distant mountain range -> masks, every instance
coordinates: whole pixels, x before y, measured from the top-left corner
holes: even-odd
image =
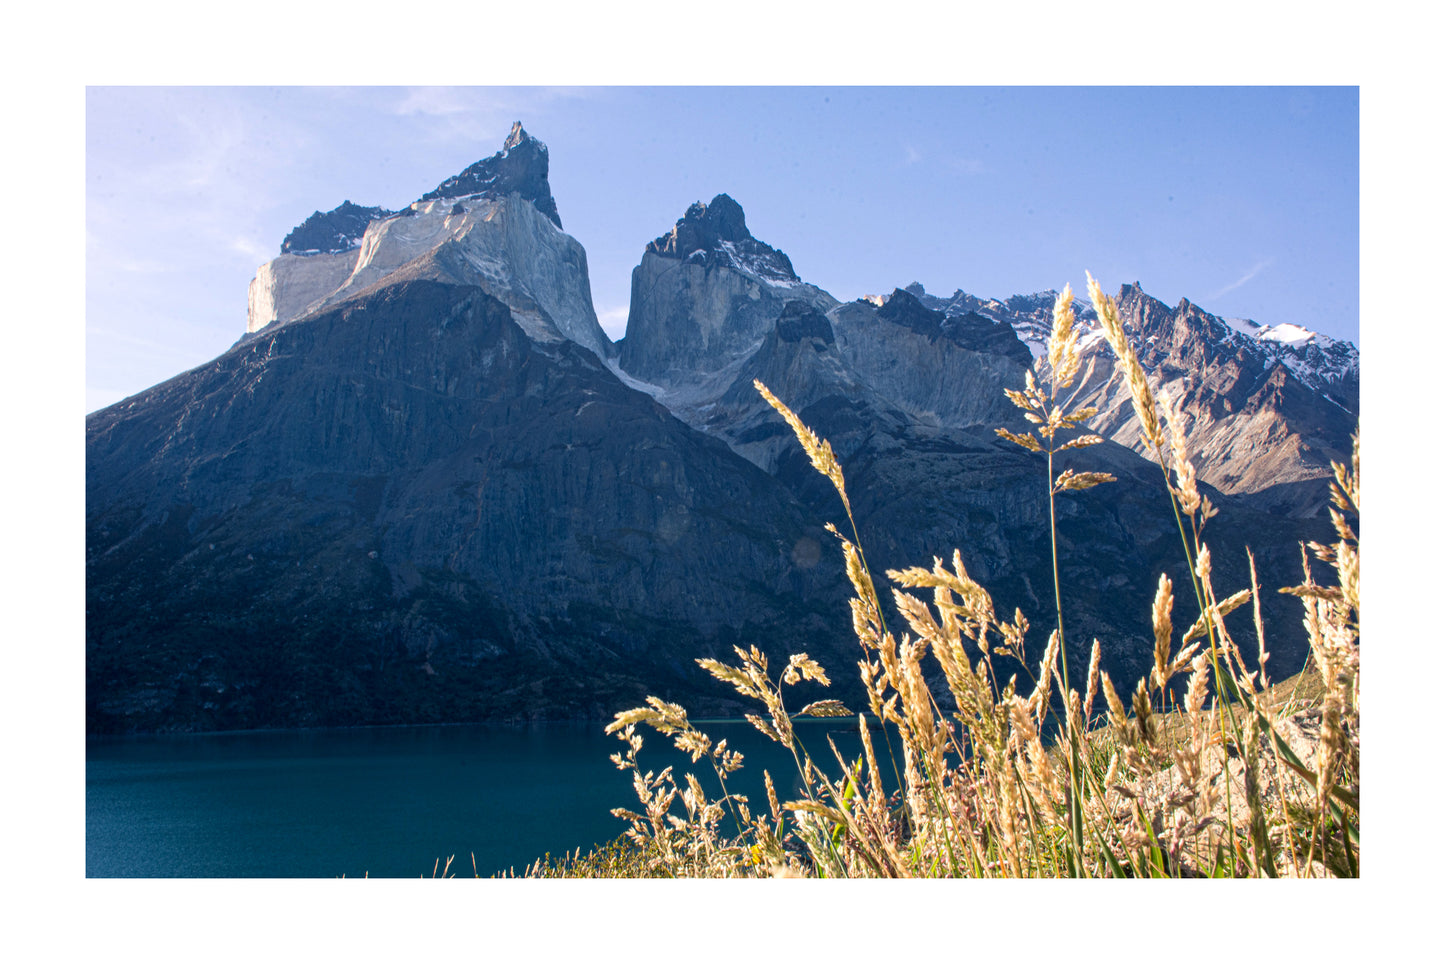
[[[653,692],[702,713],[736,713],[736,703],[692,661],[753,644],[778,657],[804,649],[831,671],[837,696],[861,706],[842,558],[824,522],[843,523],[841,503],[752,385],[759,378],[834,446],[842,461],[865,552],[876,570],[925,563],[956,548],[1004,613],[1019,607],[1034,624],[1030,654],[1047,640],[1053,610],[1044,463],[993,432],[1025,425],[1003,391],[1021,387],[1049,329],[1053,291],[997,300],[929,295],[917,284],[846,304],[799,278],[786,255],[750,235],[742,207],[725,194],[695,205],[645,249],[634,272],[626,337],[614,345],[596,322],[584,249],[565,232],[547,181],[548,149],[516,124],[502,148],[398,212],[346,203],[300,224],[250,284],[247,333],[221,357],[87,417],[87,729],[102,732],[499,720],[602,719]],[[1298,582],[1299,540],[1325,538],[1328,461],[1347,456],[1359,406],[1358,349],[1296,327],[1220,319],[1185,301],[1171,310],[1130,284],[1117,299],[1150,377],[1182,398],[1206,489],[1222,511],[1207,529],[1219,587],[1246,587],[1248,543],[1268,587]],[[1176,526],[1155,465],[1145,459],[1108,345],[1088,333],[1082,401],[1101,408],[1093,428],[1110,441],[1073,454],[1068,466],[1114,473],[1120,481],[1063,499],[1059,533],[1070,655],[1083,663],[1096,636],[1115,679],[1135,679],[1153,656],[1148,606],[1160,571],[1185,579]],[[1266,630],[1276,676],[1299,666],[1305,651],[1297,600],[1265,593]],[[1093,309],[1078,304],[1080,322],[1094,330]]]

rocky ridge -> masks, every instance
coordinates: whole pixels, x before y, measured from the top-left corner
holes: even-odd
[[[289,233],[283,241],[280,250],[282,254],[307,255],[341,253],[359,246],[366,229],[372,221],[393,216],[398,213],[379,207],[361,207],[347,200],[333,210],[323,213],[318,210]]]
[[[708,404],[693,391],[698,382],[755,352],[774,325],[787,301],[800,300],[824,310],[838,304],[831,295],[798,279],[787,256],[752,237],[740,206],[724,193],[707,204],[693,203],[671,231],[648,244],[633,275],[627,333],[620,346],[619,365],[628,375],[678,394],[671,408]]]
[[[513,126],[499,153],[477,162],[456,175],[447,179],[420,198],[422,202],[449,198],[502,197],[515,194],[531,203],[561,231],[562,225],[555,200],[552,196],[548,180],[549,162],[547,146],[539,140],[527,134],[518,120]]]
[[[1227,494],[1248,497],[1267,511],[1298,516],[1318,516],[1327,504],[1331,461],[1347,462],[1359,409],[1359,350],[1352,344],[1331,339],[1296,325],[1261,326],[1251,321],[1221,319],[1184,299],[1174,309],[1147,295],[1137,283],[1121,287],[1117,300],[1122,318],[1154,387],[1178,398],[1185,417],[1200,477]],[[1115,371],[1115,357],[1103,337],[1092,307],[1075,297],[1086,374],[1078,402],[1101,409],[1091,427],[1104,436],[1150,455],[1137,430],[1126,381]],[[915,283],[906,290],[951,319],[974,314],[1011,325],[1036,358],[1044,354],[1056,291],[986,301],[957,290],[948,300],[931,296]]]

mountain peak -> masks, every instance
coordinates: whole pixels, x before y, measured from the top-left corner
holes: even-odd
[[[768,282],[799,282],[787,255],[756,239],[748,229],[742,207],[726,193],[716,195],[710,203],[694,202],[668,234],[659,237],[647,245],[646,252],[667,258],[699,263],[708,266],[722,265],[749,272]]]
[[[923,306],[916,295],[906,289],[895,288],[893,292],[879,308],[878,315],[880,319],[908,328],[927,337],[934,338],[939,337],[944,316],[942,312],[934,311]]]
[[[349,250],[358,244],[369,223],[373,220],[390,216],[395,213],[380,207],[363,207],[346,200],[330,212],[316,211],[286,236],[281,246],[281,254],[304,254],[331,253]]]
[[[683,217],[677,221],[671,232],[656,239],[647,246],[647,250],[661,255],[685,259],[695,251],[717,249],[721,242],[737,243],[755,240],[747,228],[743,208],[726,193],[717,195],[707,204],[698,201],[689,206]]]
[[[435,189],[420,197],[420,201],[478,195],[502,197],[514,192],[529,201],[561,230],[562,226],[555,201],[551,194],[548,178],[549,159],[546,145],[525,131],[518,120],[513,126],[500,151],[469,166],[459,174],[445,180]]]
[[[503,146],[503,151],[507,152],[529,140],[537,140],[526,133],[520,121],[515,121]],[[541,145],[540,141],[536,141],[541,147],[545,154],[545,145]]]

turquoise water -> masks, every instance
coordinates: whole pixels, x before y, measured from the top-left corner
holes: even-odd
[[[609,813],[613,807],[638,808],[629,777],[607,759],[623,745],[597,724],[510,728],[471,726],[268,732],[88,739],[86,782],[86,870],[89,877],[430,877],[436,860],[454,856],[453,872],[472,874],[472,854],[483,877],[510,867],[520,869],[546,852],[557,854],[606,842],[624,832],[627,824]],[[700,727],[746,755],[745,769],[729,782],[749,796],[756,812],[767,812],[761,770],[768,767],[783,794],[796,780],[791,756],[744,723],[728,722]],[[692,768],[712,795],[718,785],[706,763],[691,765],[660,735],[640,727],[646,741],[640,759],[643,769]],[[824,735],[831,732],[846,757],[860,752],[855,721],[813,721],[800,728],[814,753],[830,755]]]

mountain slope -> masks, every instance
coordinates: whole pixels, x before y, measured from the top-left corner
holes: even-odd
[[[1121,317],[1156,392],[1168,392],[1180,402],[1200,478],[1263,511],[1302,517],[1318,517],[1329,500],[1330,461],[1348,462],[1359,409],[1359,355],[1356,347],[1291,325],[1272,328],[1219,318],[1184,300],[1172,310],[1134,284],[1122,287],[1117,298]],[[1086,373],[1077,403],[1100,408],[1092,430],[1149,456],[1136,427],[1127,382],[1116,372],[1114,355],[1103,338],[1091,306],[1075,299]],[[957,291],[950,299],[933,298],[915,284],[907,290],[951,319],[969,313],[1010,324],[1038,357],[1050,330],[1054,292],[987,301]]]
[[[819,580],[837,578],[793,561],[793,545],[824,538],[777,483],[720,444],[689,430],[644,394],[625,388],[591,353],[569,342],[537,343],[513,319],[504,305],[474,287],[405,282],[300,323],[262,333],[209,364],[91,417],[87,423],[87,662],[89,727],[98,731],[602,716],[648,691],[689,692],[698,684],[692,658],[738,642],[776,648],[780,639],[845,628],[838,615],[819,608]]]
[[[688,424],[725,442],[797,493],[809,514],[848,530],[836,493],[813,469],[783,420],[756,394],[754,378],[763,382],[833,447],[843,465],[864,547],[876,572],[918,564],[958,547],[971,570],[993,591],[1003,613],[1020,606],[1031,619],[1051,626],[1052,594],[1045,463],[997,437],[995,428],[1026,429],[1021,413],[1006,399],[1005,388],[1021,388],[1033,354],[1009,318],[991,318],[971,308],[953,314],[928,308],[911,291],[897,290],[889,298],[824,307],[826,302],[784,299],[769,325],[755,302],[721,317],[734,339],[698,340],[685,356],[688,378],[671,373],[646,388]],[[1061,467],[1115,473],[1118,483],[1061,498],[1060,547],[1065,612],[1071,613],[1070,656],[1084,663],[1093,637],[1104,643],[1104,665],[1118,678],[1134,678],[1153,652],[1149,610],[1160,571],[1187,584],[1175,521],[1155,464],[1113,441],[1067,456]],[[676,287],[635,288],[631,319],[619,364],[645,357],[660,319],[683,331],[699,322],[686,305],[723,306],[756,273],[732,261],[720,238],[698,230],[682,248],[712,266],[687,281],[687,304],[678,304]],[[1231,501],[1229,518],[1210,523],[1220,585],[1247,586],[1246,541],[1254,547],[1265,583],[1286,584],[1298,575],[1298,540],[1326,536],[1320,524],[1276,520],[1250,506]],[[1262,602],[1277,669],[1303,659],[1304,645],[1294,600],[1270,597]],[[675,233],[704,210],[695,204]],[[656,241],[643,253],[643,265],[656,256]],[[1042,647],[1046,630],[1030,642]],[[620,374],[639,376],[645,365]]]

